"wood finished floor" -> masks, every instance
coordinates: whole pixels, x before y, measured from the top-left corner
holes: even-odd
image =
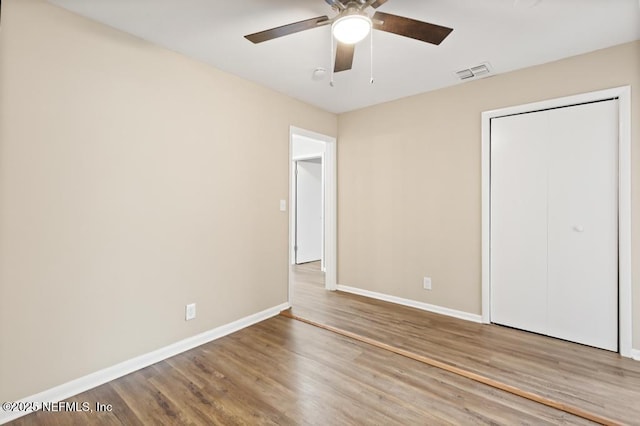
[[[624,358],[615,353],[495,325],[478,324],[341,292],[324,291],[324,278],[317,263],[296,266],[296,284],[293,303],[293,313],[298,316],[339,328],[470,371],[509,385],[627,424],[640,425],[640,362]]]
[[[93,424],[116,425],[178,424],[211,425],[330,425],[547,424],[591,424],[585,420],[369,345],[285,317],[276,317],[141,370],[69,399],[68,401],[112,403],[114,411],[107,413],[34,413],[14,421],[14,425],[78,425]],[[639,424],[636,407],[640,370],[636,363],[621,361],[617,355],[530,335],[496,326],[482,326],[337,292],[326,292],[322,287],[322,277],[314,264],[297,267],[295,312],[349,328],[465,366],[508,378],[510,362],[516,366],[513,380],[525,382],[554,394],[566,392],[571,398],[583,398],[591,405],[596,404],[606,414],[629,424]],[[589,395],[602,392],[617,385],[627,386],[607,398],[588,401]],[[568,390],[580,382],[583,390]],[[547,369],[556,371],[550,379]],[[623,412],[613,412],[624,404]]]
[[[74,425],[97,424],[158,425],[162,424],[229,425],[344,425],[533,424],[590,424],[581,419],[459,377],[443,371],[300,322],[282,317],[276,317],[151,366],[74,397],[68,401],[111,403],[115,409],[110,413],[35,413],[17,420],[15,425]]]

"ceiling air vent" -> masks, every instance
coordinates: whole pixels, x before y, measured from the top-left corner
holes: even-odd
[[[490,75],[492,71],[491,70],[490,63],[486,62],[479,65],[472,67],[468,69],[464,69],[456,72],[456,74],[460,80],[465,80],[484,77]]]
[[[459,71],[456,73],[461,80],[463,80],[471,78],[475,75],[473,73],[470,69],[467,69]]]

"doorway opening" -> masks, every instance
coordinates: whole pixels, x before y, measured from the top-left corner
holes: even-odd
[[[307,159],[294,159],[294,202],[291,207],[295,210],[294,219],[293,263],[297,265],[320,262],[320,269],[324,272],[324,245],[323,230],[324,226],[323,215],[324,194],[323,187],[323,151],[320,156]]]
[[[312,291],[336,290],[336,157],[335,138],[291,126],[290,131],[289,170],[290,189],[289,194],[289,254],[288,258],[289,304],[295,305],[296,286],[300,286],[298,293],[301,298],[306,292],[303,287]]]

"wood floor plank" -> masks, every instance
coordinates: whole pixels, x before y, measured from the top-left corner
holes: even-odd
[[[338,328],[329,326],[298,317],[289,313],[283,314],[283,316],[303,322],[317,327],[367,344],[405,357],[459,376],[529,400],[538,403],[578,416],[582,418],[602,424],[612,425],[620,425],[616,421],[601,415],[561,402],[546,397],[539,394],[521,389],[519,387],[503,383],[489,378],[483,375],[443,362],[435,360],[426,356],[392,346],[378,340],[361,336]]]
[[[281,317],[276,317],[113,381],[74,398],[114,404],[114,410],[109,413],[35,413],[17,420],[14,424],[141,424],[296,425],[303,424],[316,425],[338,424],[342,425],[475,424],[590,424],[583,420],[399,356],[317,328]]]
[[[633,401],[640,401],[640,362],[622,358],[617,354],[564,341],[495,325],[478,324],[342,292],[329,292],[323,289],[323,277],[316,263],[295,267],[294,315],[383,342],[391,346],[460,368],[579,409],[625,424],[640,424],[640,408]]]

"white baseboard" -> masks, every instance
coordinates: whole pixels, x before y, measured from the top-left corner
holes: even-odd
[[[191,349],[222,337],[277,315],[283,310],[290,308],[290,303],[284,303],[202,333],[185,339],[164,347],[79,378],[15,402],[58,402],[143,368]],[[0,425],[5,423],[30,413],[28,412],[12,412],[0,411]]]
[[[482,319],[481,315],[473,314],[448,308],[408,299],[398,297],[381,293],[370,291],[348,286],[337,284],[337,290],[385,301],[419,309],[460,319],[478,323],[482,323]]]
[[[633,359],[637,361],[640,361],[640,350],[638,349],[631,349],[630,356]]]

